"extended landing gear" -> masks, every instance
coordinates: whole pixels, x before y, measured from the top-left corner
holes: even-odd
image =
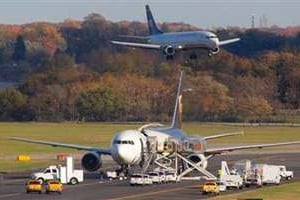
[[[212,51],[209,51],[208,53],[208,57],[212,57],[213,54]]]

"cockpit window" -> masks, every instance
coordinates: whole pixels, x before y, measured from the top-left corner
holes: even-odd
[[[112,143],[115,144],[127,144],[134,145],[134,142],[131,140],[116,140]]]
[[[214,35],[210,35],[205,37],[208,39],[215,38],[216,38],[218,37]]]

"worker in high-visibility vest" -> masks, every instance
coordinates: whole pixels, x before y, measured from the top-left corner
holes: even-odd
[[[218,177],[221,177],[222,174],[222,170],[220,168],[218,171]]]

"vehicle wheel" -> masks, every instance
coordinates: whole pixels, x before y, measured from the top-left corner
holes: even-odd
[[[78,184],[78,180],[77,179],[73,177],[72,179],[71,177],[70,184],[73,185]]]
[[[49,194],[49,191],[46,191],[46,194]]]
[[[45,179],[41,178],[36,179],[42,183],[40,184],[44,184],[44,180]]]
[[[43,192],[40,191],[37,193],[41,194]]]
[[[28,189],[26,192],[27,194],[31,192],[29,191]]]

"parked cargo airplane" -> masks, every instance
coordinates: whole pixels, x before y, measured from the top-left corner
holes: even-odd
[[[74,149],[88,151],[83,157],[81,162],[84,169],[91,171],[97,171],[102,165],[101,155],[110,155],[116,163],[125,168],[136,165],[142,166],[145,161],[145,149],[149,144],[147,141],[148,137],[156,137],[157,150],[157,154],[161,155],[165,155],[164,153],[165,142],[171,138],[176,140],[180,144],[186,144],[185,141],[190,141],[198,146],[194,150],[186,151],[185,154],[186,158],[195,163],[202,161],[201,167],[206,168],[207,164],[207,159],[213,155],[220,154],[237,150],[271,147],[287,145],[300,144],[300,141],[293,141],[280,143],[262,144],[247,145],[231,147],[209,148],[206,147],[206,141],[222,137],[237,135],[239,133],[226,133],[204,137],[196,136],[191,137],[185,134],[181,128],[181,96],[182,74],[181,72],[173,117],[172,122],[170,126],[166,126],[149,124],[144,126],[137,130],[126,130],[116,134],[111,141],[110,148],[103,148],[72,144],[38,140],[15,137],[11,137],[10,139],[31,143],[54,146],[52,147],[61,147]]]
[[[176,52],[181,51],[200,49],[204,49],[208,50],[208,55],[210,56],[219,52],[219,48],[220,46],[236,42],[240,40],[239,38],[229,39],[230,40],[219,41],[218,37],[214,33],[206,31],[197,31],[179,32],[175,32],[163,33],[157,26],[153,17],[150,9],[148,5],[146,5],[146,12],[148,23],[148,27],[150,35],[148,37],[136,36],[126,36],[132,38],[143,38],[147,40],[147,43],[141,43],[118,41],[110,41],[114,44],[138,48],[151,49],[159,50],[163,52],[167,59],[173,59]],[[197,58],[196,54],[192,53],[190,56],[191,60]]]

